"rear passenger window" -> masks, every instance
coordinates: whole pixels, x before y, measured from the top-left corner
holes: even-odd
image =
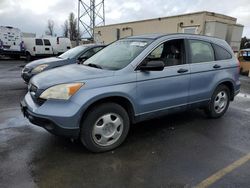
[[[228,51],[221,47],[215,44],[213,44],[213,45],[215,52],[216,60],[222,60],[231,59],[232,57],[232,56]]]
[[[36,39],[35,41],[36,45],[43,45],[42,39]]]
[[[195,63],[206,62],[213,61],[215,60],[214,53],[213,49],[211,44],[207,42],[198,40],[189,40],[190,52],[190,61],[191,63]]]
[[[51,44],[49,40],[48,39],[44,39],[44,42],[45,46],[51,46]]]

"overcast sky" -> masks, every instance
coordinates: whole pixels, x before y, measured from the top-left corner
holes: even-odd
[[[250,38],[250,0],[173,0],[106,0],[105,2],[106,24],[117,23],[136,20],[168,16],[194,12],[206,10],[224,14],[238,18],[238,23],[242,24],[245,26],[243,35]],[[45,32],[48,18],[54,20],[55,24],[55,28],[57,35],[62,35],[62,26],[65,19],[67,19],[69,13],[74,12],[77,16],[77,0],[0,0],[0,25],[8,25],[19,28],[25,32],[33,32],[38,34],[36,35],[41,35]]]

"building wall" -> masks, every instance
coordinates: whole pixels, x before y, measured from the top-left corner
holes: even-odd
[[[145,20],[141,21],[131,22],[97,27],[94,29],[96,42],[108,44],[116,40],[117,40],[117,29],[121,30],[120,31],[120,38],[123,38],[127,36],[136,35],[146,34],[159,33],[163,33],[163,34],[183,32],[183,29],[189,27],[197,27],[196,34],[205,34],[205,25],[206,21],[218,21],[226,23],[235,24],[237,19],[223,15],[207,12],[199,12],[195,13],[175,16],[156,19]]]

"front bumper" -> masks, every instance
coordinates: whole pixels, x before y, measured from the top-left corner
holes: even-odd
[[[58,105],[51,103],[51,101],[46,101],[43,105],[39,106],[40,105],[35,104],[29,93],[27,93],[24,99],[25,100],[22,100],[20,104],[22,113],[31,123],[39,126],[42,127],[51,133],[59,136],[63,136],[73,138],[78,138],[80,130],[80,121],[81,117],[79,112],[78,114],[80,107],[75,104],[69,103],[70,104],[65,103],[63,108],[63,103]],[[72,115],[72,113],[76,112],[76,113]]]

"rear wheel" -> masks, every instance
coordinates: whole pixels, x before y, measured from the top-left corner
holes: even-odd
[[[212,96],[211,100],[205,110],[206,114],[211,118],[218,118],[224,115],[224,114],[227,110],[230,102],[230,93],[228,87],[224,85],[219,85],[215,90]]]
[[[80,139],[83,144],[88,149],[93,152],[102,152],[106,151],[111,150],[119,146],[125,139],[128,133],[130,124],[129,118],[127,113],[125,109],[119,105],[114,103],[107,103],[96,106],[89,111],[85,119],[82,124],[81,129]]]
[[[28,61],[28,62],[32,60],[32,57],[30,53],[28,51],[26,54],[26,61]]]

